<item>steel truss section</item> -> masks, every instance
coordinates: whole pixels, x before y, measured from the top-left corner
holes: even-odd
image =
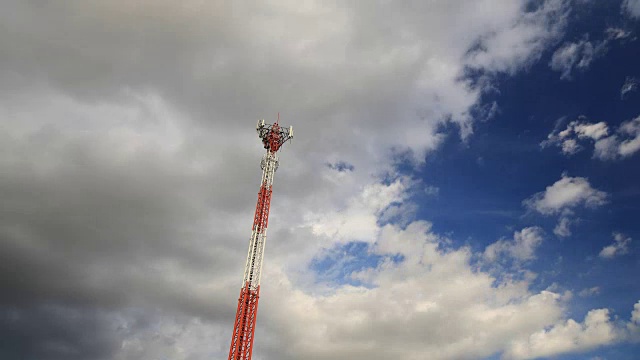
[[[253,348],[253,342],[255,331],[255,327],[257,316],[259,293],[259,287],[255,290],[250,290],[248,284],[241,289],[239,298],[231,345],[230,344],[229,360],[251,359]]]

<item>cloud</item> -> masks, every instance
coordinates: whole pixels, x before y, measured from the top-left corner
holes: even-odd
[[[26,308],[3,309],[0,313],[0,333],[7,342],[0,351],[1,357],[9,359],[112,359],[116,360],[139,359],[163,359],[167,358],[180,360],[209,358],[211,354],[220,353],[222,341],[227,341],[229,336],[227,327],[216,326],[199,318],[171,313],[165,313],[149,308],[133,308],[116,310],[110,309],[94,309],[53,305],[40,305]]]
[[[496,261],[501,255],[505,255],[513,259],[518,262],[522,262],[531,260],[535,258],[535,249],[543,242],[542,229],[538,227],[527,227],[518,232],[515,232],[512,240],[502,239],[488,246],[485,250],[483,256],[487,261],[492,262]]]
[[[571,236],[572,233],[570,227],[572,221],[570,218],[566,217],[561,217],[559,221],[553,231],[555,235],[559,236],[560,237],[566,237]]]
[[[398,214],[398,206],[404,203],[408,194],[407,190],[410,185],[410,179],[402,178],[389,185],[377,184],[367,186],[359,195],[348,202],[346,208],[338,212],[316,213],[307,216],[306,222],[310,224],[315,235],[331,237],[336,242],[346,242],[351,240],[370,241],[375,240],[376,223],[381,216],[391,217]]]
[[[579,138],[589,138],[595,140],[597,140],[607,135],[608,133],[608,129],[606,123],[602,122],[595,124],[582,124],[578,123],[574,124],[574,128],[573,130]]]
[[[640,300],[634,306],[631,314],[631,318],[629,323],[627,323],[627,327],[628,335],[627,340],[637,343],[640,339]]]
[[[608,135],[609,131],[607,124],[605,122],[601,122],[593,124],[582,120],[582,119],[570,122],[564,130],[560,131],[557,129],[548,135],[547,139],[540,144],[542,148],[554,145],[561,147],[563,154],[570,156],[575,154],[584,148],[578,144],[578,140],[587,140],[596,141]]]
[[[622,8],[632,17],[640,17],[640,0],[625,0],[622,4]]]
[[[528,209],[547,216],[552,215],[560,215],[558,222],[552,232],[559,237],[567,237],[572,235],[571,226],[577,222],[573,217],[574,213],[577,208],[584,207],[593,209],[601,206],[607,203],[608,196],[606,192],[593,188],[587,179],[582,177],[571,177],[564,173],[558,181],[551,185],[546,187],[545,191],[539,192],[524,200],[522,204]],[[586,136],[600,136],[601,127],[597,127],[587,126],[578,131]]]
[[[540,144],[542,148],[553,146],[557,146],[561,147],[562,153],[568,156],[573,155],[584,149],[587,144],[593,144],[594,150],[593,157],[602,160],[613,160],[620,159],[631,156],[640,150],[640,116],[631,120],[622,123],[615,131],[611,131],[608,125],[604,122],[594,123],[590,123],[581,119],[570,122],[564,130],[560,131],[557,129],[548,135],[547,139]]]
[[[603,248],[599,254],[599,257],[606,259],[611,259],[618,256],[626,254],[629,252],[629,245],[632,239],[624,234],[615,232],[617,233],[613,233],[614,243]]]
[[[553,356],[554,355],[569,352],[583,351],[614,342],[621,338],[622,336],[611,320],[608,309],[596,309],[588,312],[583,322],[579,323],[571,319],[567,320],[564,324],[559,324],[554,326],[547,330],[542,330],[531,335],[527,340],[513,343],[507,353],[507,358],[516,359],[530,359]]]
[[[619,146],[619,151],[620,155],[624,157],[631,155],[639,150],[640,150],[640,116],[622,124],[619,129],[619,133],[630,137],[629,139],[623,140]]]
[[[475,106],[472,110],[473,115],[477,120],[482,121],[487,121],[492,119],[501,112],[497,101],[492,101],[494,102],[487,103],[481,106]]]
[[[447,247],[448,240],[433,233],[428,222],[416,221],[403,228],[388,224],[381,227],[370,250],[373,254],[402,256],[403,261],[383,261],[374,267],[354,272],[352,277],[371,285],[367,288],[339,285],[319,297],[298,291],[280,270],[271,270],[266,278],[273,291],[284,295],[284,301],[265,297],[262,305],[272,332],[279,328],[283,339],[268,346],[274,351],[286,344],[296,350],[296,356],[314,355],[326,359],[340,357],[385,359],[392,357],[411,359],[472,359],[502,352],[513,354],[512,358],[533,358],[528,355],[543,351],[538,345],[527,353],[519,350],[519,344],[528,343],[530,338],[550,328],[559,328],[576,321],[564,319],[560,309],[567,298],[551,291],[529,292],[527,281],[515,280],[508,276],[499,280],[482,271],[472,270],[471,264],[473,255],[468,248],[451,249]],[[544,352],[551,355],[584,350],[594,346],[621,341],[616,328],[612,337],[594,339],[600,332],[600,326],[615,327],[608,320],[600,324],[591,315],[584,323],[585,331],[567,335],[581,339],[570,347],[547,347]],[[539,242],[538,229],[528,228],[514,235],[516,245],[504,247],[509,253],[522,259],[532,259],[533,251]],[[449,320],[436,328],[428,324],[444,318]],[[290,320],[299,324],[294,330],[286,326]]]
[[[594,157],[603,160],[612,160],[619,159],[631,156],[640,150],[640,116],[622,123],[615,134],[596,141],[594,151]]]
[[[550,215],[557,214],[572,210],[580,206],[584,206],[588,208],[595,208],[604,205],[607,201],[607,194],[592,187],[586,178],[578,177],[570,177],[565,174],[563,174],[560,180],[547,187],[545,191],[537,193],[522,202],[528,208],[544,215]]]
[[[229,338],[228,330],[220,326],[214,326],[210,323],[197,318],[172,314],[164,314],[152,311],[143,311],[136,309],[117,316],[118,332],[122,338],[120,351],[115,355],[114,360],[140,359],[176,359],[180,360],[197,359],[204,359],[209,357],[213,354],[221,354],[224,349],[221,343]]]
[[[620,28],[611,27],[606,29],[602,40],[594,41],[590,41],[587,34],[581,40],[574,42],[566,42],[561,46],[555,50],[549,63],[550,68],[561,73],[561,79],[566,80],[570,80],[574,71],[586,71],[594,61],[606,54],[612,41],[623,41],[632,35],[630,32]]]
[[[612,40],[623,40],[627,39],[632,36],[632,32],[624,29],[622,28],[612,27],[606,29],[605,32],[607,35],[607,39]]]
[[[512,74],[523,67],[529,66],[540,58],[542,50],[559,38],[566,25],[568,8],[566,1],[545,1],[533,11],[526,12],[510,23],[497,23],[490,26],[494,29],[481,35],[467,53],[467,63],[470,68],[479,69],[485,69],[491,72],[506,72]],[[500,13],[508,13],[514,11],[514,5],[503,3]],[[487,14],[476,12],[476,18],[484,18]]]
[[[632,323],[639,325],[640,325],[640,300],[638,303],[634,304],[634,308],[632,312],[632,316],[631,319]]]
[[[592,296],[597,295],[600,293],[600,287],[595,286],[597,287],[586,288],[580,291],[578,294],[581,297],[588,297]]]
[[[571,73],[575,70],[585,71],[595,59],[603,55],[606,51],[606,42],[592,42],[586,39],[575,42],[568,42],[564,44],[553,53],[552,58],[549,65],[553,70],[561,72],[561,79],[567,80],[571,79]]]
[[[3,308],[0,312],[0,334],[6,342],[0,350],[0,355],[4,358],[23,358],[27,359],[48,358],[54,358],[55,354],[60,358],[73,359],[99,359],[108,357],[114,347],[120,346],[121,336],[109,328],[114,324],[107,311],[96,310],[92,311],[71,307],[65,307],[50,305],[42,305],[11,309]]]
[[[627,76],[624,83],[621,88],[620,93],[621,99],[623,100],[630,94],[638,90],[638,85],[639,87],[640,82],[638,79],[633,77]]]
[[[578,144],[576,139],[567,139],[562,142],[562,152],[567,155],[572,155],[580,151],[582,149],[581,148]]]

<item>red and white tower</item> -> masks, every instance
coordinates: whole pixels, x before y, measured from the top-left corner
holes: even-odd
[[[277,123],[269,125],[263,120],[258,121],[257,128],[258,135],[262,140],[266,152],[261,161],[262,177],[254,218],[242,285],[240,292],[228,360],[250,360],[252,355],[256,320],[257,316],[261,274],[265,248],[268,220],[274,175],[278,167],[278,159],[277,152],[284,143],[293,137],[293,127],[285,128],[279,126],[279,115]]]

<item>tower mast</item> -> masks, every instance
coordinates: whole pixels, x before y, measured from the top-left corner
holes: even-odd
[[[242,285],[238,302],[228,360],[250,360],[252,355],[259,296],[261,275],[264,253],[274,174],[278,167],[278,159],[277,152],[284,143],[293,137],[293,127],[286,128],[279,126],[279,113],[278,120],[275,124],[265,124],[264,120],[259,120],[256,129],[266,151],[261,161],[262,177],[256,207]]]

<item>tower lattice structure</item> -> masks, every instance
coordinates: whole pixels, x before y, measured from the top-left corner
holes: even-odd
[[[267,232],[268,221],[274,176],[278,166],[278,151],[284,143],[293,137],[293,127],[286,128],[279,126],[279,115],[276,124],[265,124],[264,120],[257,121],[257,131],[266,151],[261,161],[262,177],[256,207],[242,285],[238,302],[228,360],[250,360],[252,356],[259,297],[261,276]]]

